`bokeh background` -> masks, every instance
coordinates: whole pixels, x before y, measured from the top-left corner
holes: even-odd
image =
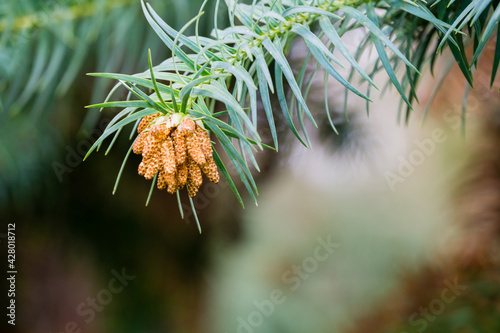
[[[6,262],[6,224],[16,223],[17,267],[16,296],[17,312],[15,328],[2,315],[1,332],[246,332],[424,332],[500,332],[500,291],[498,237],[499,190],[498,81],[490,89],[487,75],[492,61],[476,73],[478,85],[469,94],[466,132],[461,126],[464,83],[458,71],[452,71],[434,104],[425,125],[421,126],[422,108],[417,109],[408,126],[397,122],[398,97],[390,91],[376,100],[368,118],[363,102],[349,99],[350,123],[337,119],[340,136],[334,135],[328,125],[310,131],[313,150],[304,149],[283,129],[280,152],[265,151],[258,156],[263,171],[255,176],[260,190],[258,208],[248,199],[243,210],[225,184],[203,186],[195,201],[204,234],[200,235],[188,207],[184,221],[179,215],[176,198],[156,190],[148,207],[144,206],[151,185],[136,173],[139,157],[131,155],[116,194],[112,195],[114,181],[130,143],[128,135],[122,135],[108,155],[104,149],[83,162],[82,157],[116,110],[101,113],[83,106],[103,101],[114,82],[84,75],[90,72],[138,73],[146,70],[148,48],[156,65],[170,54],[146,23],[138,0],[10,0],[0,3],[0,242],[3,273]],[[152,7],[177,30],[198,13],[202,0],[150,0]],[[443,290],[456,279],[468,288],[452,302],[439,302]],[[208,1],[200,27],[200,34],[208,36],[213,26],[215,1]],[[332,83],[330,109],[342,111],[342,91]],[[323,262],[315,258],[315,250],[325,242],[335,243],[335,248]],[[128,278],[119,292],[111,292],[110,281],[125,271]],[[422,101],[427,100],[437,81],[429,77],[422,85]],[[297,44],[289,61],[299,63],[303,50]],[[221,27],[226,24],[227,12],[222,8],[217,19]],[[324,113],[313,94],[310,101],[319,116]],[[7,304],[5,279],[2,279],[2,307]],[[436,306],[426,318],[419,310],[432,304]],[[315,87],[322,95],[322,74]],[[97,301],[92,315],[82,311],[92,309],[92,298]],[[281,295],[278,302],[273,302],[273,292]]]

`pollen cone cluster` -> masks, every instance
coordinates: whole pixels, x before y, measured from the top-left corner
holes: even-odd
[[[157,186],[160,190],[165,189],[172,194],[186,186],[189,196],[194,197],[202,184],[203,180],[202,174],[206,175],[209,180],[215,183],[219,181],[218,169],[213,158],[211,142],[207,131],[190,118],[186,116],[180,121],[176,114],[169,116],[162,116],[158,113],[143,118],[139,124],[138,129],[139,134],[133,146],[133,153],[142,154],[143,157],[138,169],[138,174],[150,180],[158,173]]]

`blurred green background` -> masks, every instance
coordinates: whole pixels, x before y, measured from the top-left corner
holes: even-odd
[[[155,190],[150,206],[144,206],[150,185],[135,172],[141,158],[131,155],[116,195],[111,194],[117,173],[130,142],[127,135],[122,135],[109,155],[99,152],[83,162],[84,152],[103,129],[103,124],[113,116],[113,110],[103,114],[83,106],[103,101],[114,82],[85,76],[89,72],[137,73],[147,69],[147,51],[150,47],[155,65],[170,55],[142,16],[139,0],[9,0],[0,2],[0,220],[4,237],[7,223],[16,223],[17,265],[17,326],[8,326],[4,317],[0,324],[2,332],[171,332],[342,332],[356,326],[358,316],[387,303],[386,296],[397,290],[398,278],[434,261],[436,255],[458,234],[453,197],[475,145],[465,144],[460,132],[437,119],[421,129],[417,121],[391,139],[408,142],[405,155],[415,149],[412,139],[428,139],[433,128],[442,128],[448,138],[396,191],[391,191],[382,171],[373,171],[359,155],[377,155],[360,149],[355,142],[337,164],[316,157],[332,144],[318,139],[317,150],[298,149],[284,137],[303,163],[283,153],[264,154],[262,173],[257,179],[260,190],[259,208],[248,202],[244,211],[224,184],[205,186],[195,200],[204,233],[199,235],[191,214],[181,220],[174,197]],[[170,24],[179,30],[198,10],[202,0],[150,0],[151,5]],[[314,265],[314,252],[320,244],[318,237],[339,245],[324,262],[320,261],[301,277],[292,267],[301,268],[308,259]],[[443,327],[439,332],[454,332],[456,327],[473,332],[467,306],[456,303],[448,309],[462,311]],[[214,1],[209,1],[199,30],[206,36],[212,31]],[[118,292],[112,292],[116,277],[125,271],[129,278]],[[395,127],[396,113],[388,113],[380,131]],[[283,303],[270,305],[272,291],[281,291]],[[369,178],[359,176],[356,171],[342,174],[346,170],[371,169]],[[380,110],[398,102],[382,99]],[[2,304],[7,304],[5,278],[2,287]],[[6,263],[5,238],[2,238],[2,262]],[[227,14],[221,9],[219,25],[224,26]],[[480,332],[498,332],[491,324]],[[416,333],[416,326],[400,328]],[[408,316],[398,319],[408,326]],[[365,136],[363,130],[350,135]],[[92,298],[98,303],[92,312]],[[282,277],[296,278],[295,283]],[[496,289],[490,295],[499,296]]]

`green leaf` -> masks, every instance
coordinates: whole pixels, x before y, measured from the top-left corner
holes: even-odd
[[[248,138],[237,130],[225,122],[213,117],[208,113],[202,110],[202,106],[195,104],[194,107],[198,110],[189,110],[189,114],[197,118],[202,118],[204,122],[209,122],[221,128],[223,131],[232,133],[232,137],[238,138],[240,140],[247,141],[251,144],[259,145],[259,142],[252,140]]]
[[[456,32],[456,28],[457,28],[464,18],[466,16],[474,9],[481,0],[473,0],[460,14],[455,20],[450,27],[443,37],[438,46],[438,50],[441,49],[448,40],[451,34],[451,33]],[[462,26],[468,21],[464,19],[464,24],[463,22]]]
[[[129,140],[133,140],[132,139],[134,135],[135,134],[136,134],[137,129],[140,122],[140,119],[137,119],[133,127],[132,126],[131,132],[129,136]]]
[[[143,0],[141,0],[141,5],[145,16],[150,25],[156,33],[168,48],[173,51],[174,49],[174,42],[164,31],[158,24],[159,22],[163,22],[161,19],[157,22],[151,15],[147,8],[145,6]],[[183,63],[187,65],[191,70],[195,71],[194,63],[183,51],[178,49],[179,50],[175,50],[175,55],[179,57]]]
[[[214,79],[225,76],[227,75],[218,74],[220,75],[211,75],[203,76],[192,81],[185,86],[180,92],[179,97],[182,101],[180,112],[185,113],[187,105],[187,102],[193,88],[199,85],[204,82],[213,80]]]
[[[234,1],[234,16],[240,20],[243,24],[249,28],[253,28],[255,32],[255,33],[260,34],[264,33],[263,32],[262,30],[258,25],[254,25],[254,22],[252,18],[243,10],[242,9],[245,5],[240,4],[236,1]],[[235,25],[234,24],[233,19],[232,20],[233,15],[230,15],[231,26]],[[231,8],[230,7],[228,2],[225,3],[228,4],[228,8]]]
[[[281,51],[273,44],[270,39],[266,36],[263,41],[263,45],[267,50],[273,57],[276,62],[280,67],[282,72],[286,77],[292,91],[308,117],[313,124],[313,125],[317,127],[317,125],[312,115],[307,106],[300,89],[293,75],[293,73],[288,62]]]
[[[237,26],[235,27],[229,27],[225,29],[218,32],[218,33],[220,40],[215,40],[211,43],[206,45],[211,45],[216,42],[231,42],[237,40],[237,38],[226,38],[227,36],[232,35],[236,35],[240,38],[244,38],[242,37],[245,36],[249,38],[258,38],[262,35],[260,35],[256,33],[251,29],[245,26]],[[220,44],[215,44],[218,45]]]
[[[171,88],[171,96],[172,104],[174,112],[174,113],[178,113],[179,111],[176,98],[175,99],[174,90],[175,89]]]
[[[305,42],[315,46],[315,48],[325,56],[329,58],[338,65],[345,69],[345,68],[342,64],[324,44],[321,40],[306,27],[302,25],[294,23],[292,27],[291,31],[297,33],[303,38]]]
[[[236,135],[233,131],[229,131],[224,129],[220,129],[229,137],[236,138],[236,139],[240,139],[240,136]],[[249,138],[245,138],[247,139],[245,140],[252,144],[257,145],[257,143],[256,141]],[[265,148],[273,150],[277,150],[273,147],[262,143],[262,146]]]
[[[158,80],[162,80],[176,82],[184,82],[189,79],[189,77],[184,75],[178,75],[177,73],[165,72],[161,70],[169,70],[165,66],[165,65],[164,61],[161,65],[153,66],[153,70],[155,71],[155,78]],[[151,77],[149,69],[148,71],[132,75],[135,77],[150,79]],[[189,70],[186,66],[181,70]],[[173,63],[172,65],[170,70],[174,70],[173,69]],[[177,66],[182,66],[178,62]]]
[[[169,109],[169,108],[165,103],[158,88],[158,86],[155,78],[154,73],[152,66],[151,52],[149,48],[148,50],[148,62],[150,73],[151,79],[153,86],[155,92],[161,104],[167,109]]]
[[[277,151],[278,149],[278,142],[277,137],[272,108],[269,95],[269,90],[268,85],[266,81],[266,76],[261,66],[257,66],[257,71],[259,84],[259,88],[264,108],[273,140],[274,145]],[[257,56],[261,57],[262,55]],[[267,69],[267,65],[265,68]]]
[[[213,156],[214,160],[220,171],[222,175],[226,180],[232,191],[243,208],[245,208],[244,205],[243,201],[231,177],[221,159],[216,151],[217,150],[213,150]]]
[[[425,5],[417,4],[410,4],[398,0],[389,1],[389,4],[394,7],[399,8],[413,15],[421,18],[427,22],[429,22],[435,26],[438,30],[446,35],[447,29],[451,27],[450,25],[436,18],[432,13]],[[453,44],[457,45],[453,38],[448,38],[448,41]],[[458,30],[454,32],[459,32]]]
[[[377,22],[376,15],[371,20],[367,17],[357,10],[353,8],[345,6],[341,6],[339,10],[350,16],[361,24],[365,26],[374,36],[373,40],[378,40],[380,45],[382,45],[382,42],[395,54],[408,66],[414,70],[414,71],[419,72],[411,63],[401,52],[388,38],[380,29],[376,23]],[[373,4],[369,3],[367,8],[373,8]]]
[[[332,128],[337,135],[339,134],[335,126],[331,117],[329,106],[328,95],[328,73],[325,72],[324,85],[324,95],[325,111],[327,115],[328,120]]]
[[[266,18],[270,18],[275,19],[275,22],[279,21],[280,22],[284,24],[288,24],[289,22],[281,15],[275,12],[270,11],[268,12],[263,13],[255,23],[256,24],[262,19]]]
[[[383,65],[391,81],[398,91],[403,99],[412,110],[412,107],[406,96],[405,92],[401,86],[391,65],[388,57],[385,51],[383,46],[382,41],[375,36],[372,36],[372,39],[375,46],[378,54],[379,54],[379,58]],[[378,24],[377,18],[372,4],[368,4],[367,9],[368,7],[368,15],[374,25]],[[376,26],[377,30],[379,28]]]
[[[284,11],[282,15],[285,18],[292,15],[297,14],[309,13],[314,14],[325,16],[342,20],[343,18],[330,12],[321,9],[316,7],[306,6],[294,6]]]
[[[117,89],[122,86],[119,82],[115,84],[108,94],[104,100],[104,103],[109,101],[112,96]],[[103,107],[102,108],[98,111],[102,111]],[[87,75],[89,75],[88,73]]]
[[[189,38],[179,33],[165,22],[154,10],[148,2],[146,6],[155,22],[157,23],[160,28],[173,38],[178,38],[178,40],[189,48],[196,53],[199,53],[200,51],[198,44],[193,41]],[[209,56],[219,61],[223,60],[218,57],[212,52],[207,52]]]
[[[134,85],[128,86],[125,82],[120,80],[120,81],[125,88],[126,88],[135,95],[135,96],[148,102],[152,108],[156,109],[160,112],[164,114],[165,114],[171,110],[167,110],[162,104],[157,103],[142,91],[139,89]]]
[[[156,173],[152,181],[151,187],[146,201],[145,206],[148,206],[152,195],[152,193],[154,189],[158,175],[158,173]]]
[[[195,220],[197,224],[198,229],[200,234],[202,233],[201,227],[197,214],[196,209],[194,205],[193,199],[189,196],[188,196],[193,214],[195,218]]]
[[[85,108],[95,108],[116,107],[123,107],[128,108],[126,107],[139,108],[145,108],[150,107],[150,103],[146,101],[142,100],[132,100],[128,101],[119,101],[102,103],[85,106]]]
[[[104,155],[107,156],[116,141],[116,140],[121,132],[123,128],[124,127],[122,127],[118,129],[115,134]]]
[[[198,22],[200,17],[205,13],[200,9],[200,11],[197,16],[193,18],[184,25],[177,34],[177,35],[174,40],[172,50],[172,59],[173,57],[177,56],[178,50],[180,54],[184,53],[180,47],[177,47],[177,44],[184,31],[191,25],[195,22]],[[197,75],[199,75],[204,72],[204,73],[208,74],[208,71],[206,71],[206,67],[205,65]],[[193,67],[196,70],[198,70],[198,64],[194,62]],[[175,68],[175,72],[179,75],[179,72],[177,68]],[[175,66],[175,60],[173,63],[174,63]]]
[[[252,184],[252,186],[257,192],[257,188],[250,171],[244,159],[236,149],[229,138],[224,134],[218,126],[214,126],[209,122],[205,123],[209,128],[216,135],[228,156],[230,158],[241,177],[243,182],[246,183],[246,176]],[[240,140],[239,142],[245,142]]]
[[[305,42],[307,46],[313,55],[316,59],[326,71],[340,83],[345,87],[350,90],[357,95],[363,98],[371,101],[370,99],[350,84],[346,79],[341,76],[324,55],[321,51],[316,48],[313,44],[306,40]]]
[[[216,82],[213,82],[209,85],[205,85],[201,87],[193,88],[192,94],[202,96],[204,96],[218,100],[224,103],[226,106],[232,119],[240,119],[243,121],[255,140],[260,142],[260,137],[258,134],[254,124],[250,120],[239,104],[229,92]]]
[[[281,108],[283,114],[288,125],[292,131],[292,132],[305,147],[309,147],[302,138],[298,132],[294,124],[289,111],[287,104],[283,86],[283,74],[279,65],[275,62],[275,81],[277,90],[277,95]]]
[[[137,107],[127,107],[114,116],[111,120],[107,125],[104,131],[108,130],[108,129],[121,119],[124,117],[126,117],[138,109]]]
[[[257,191],[256,185],[250,172],[242,156],[238,153],[236,149],[224,133],[216,126],[212,126],[211,124],[207,124],[210,130],[216,135],[232,163],[236,170],[241,180],[255,203],[257,203],[256,197],[254,191]]]
[[[264,54],[260,48],[254,47],[253,47],[251,51],[255,55],[257,62],[257,67],[260,68],[267,82],[267,84],[272,93],[274,93],[274,88],[273,83],[270,72],[269,73],[268,65],[265,59]]]
[[[497,29],[497,37],[493,62],[491,78],[490,83],[490,89],[493,85],[497,72],[500,61],[500,39],[498,36],[500,36],[500,24],[499,24]]]
[[[135,140],[134,140],[127,152],[127,153],[123,161],[116,179],[112,194],[114,195],[115,194],[125,166],[133,147]],[[136,139],[137,141],[137,138]]]
[[[184,219],[184,213],[181,200],[180,197],[180,193],[178,189],[176,192],[177,202],[178,200],[178,206],[181,217],[181,219]]]
[[[207,52],[211,49],[217,47],[221,50],[223,49],[221,48],[228,48],[227,44],[230,43],[235,43],[235,44],[239,42],[239,40],[235,39],[225,39],[223,40],[215,40],[208,44],[204,46],[202,50],[198,53],[195,60],[195,64],[199,64],[198,63],[203,55],[204,57],[206,53],[212,54],[211,52]],[[211,57],[211,59],[215,59],[216,58],[215,57]],[[224,61],[228,61],[225,58]],[[216,57],[218,59],[220,57]]]
[[[422,119],[422,125],[426,120],[432,103],[437,95],[447,76],[449,74],[455,63],[453,61],[449,61],[446,65],[446,66],[441,72],[441,74],[437,81],[431,93],[424,111],[424,115]]]
[[[473,86],[473,80],[472,73],[470,69],[470,66],[468,62],[467,57],[465,53],[465,47],[461,38],[459,38],[456,42],[460,45],[458,46],[457,46],[448,42],[449,47],[451,52],[465,77],[470,85]]]
[[[496,26],[499,24],[500,20],[500,6],[497,6],[496,10],[495,10],[490,19],[482,35],[479,43],[477,47],[472,60],[471,63],[475,63],[477,60],[482,51],[488,42]],[[497,41],[498,39],[499,38],[497,34]],[[496,56],[494,60],[497,60]]]
[[[126,82],[133,84],[139,85],[147,88],[153,90],[155,89],[153,82],[149,80],[135,76],[131,75],[112,73],[88,73],[87,75],[95,77],[99,77],[113,79]],[[168,94],[172,93],[171,92],[169,87],[162,84],[158,84],[159,91]]]
[[[253,79],[246,69],[240,65],[236,63],[233,65],[223,62],[213,62],[211,69],[222,69],[227,72],[230,73],[238,80],[245,83],[248,89],[250,96],[250,105],[252,112],[256,112],[257,108],[256,92],[257,88],[254,83]]]

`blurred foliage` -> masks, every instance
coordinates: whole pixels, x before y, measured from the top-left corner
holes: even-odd
[[[491,267],[478,270],[472,270],[468,272],[458,272],[445,276],[438,272],[433,272],[429,276],[420,275],[420,286],[408,301],[414,303],[414,312],[403,318],[399,319],[394,315],[393,319],[381,322],[381,327],[376,330],[377,332],[398,333],[404,332],[408,333],[421,332],[437,333],[448,332],[465,333],[470,332],[479,333],[500,332],[500,314],[498,301],[500,297],[498,267]],[[423,281],[429,282],[423,289]],[[454,290],[453,285],[458,285],[459,289]],[[385,326],[389,327],[384,330],[380,329]],[[443,300],[443,292],[447,298]]]

